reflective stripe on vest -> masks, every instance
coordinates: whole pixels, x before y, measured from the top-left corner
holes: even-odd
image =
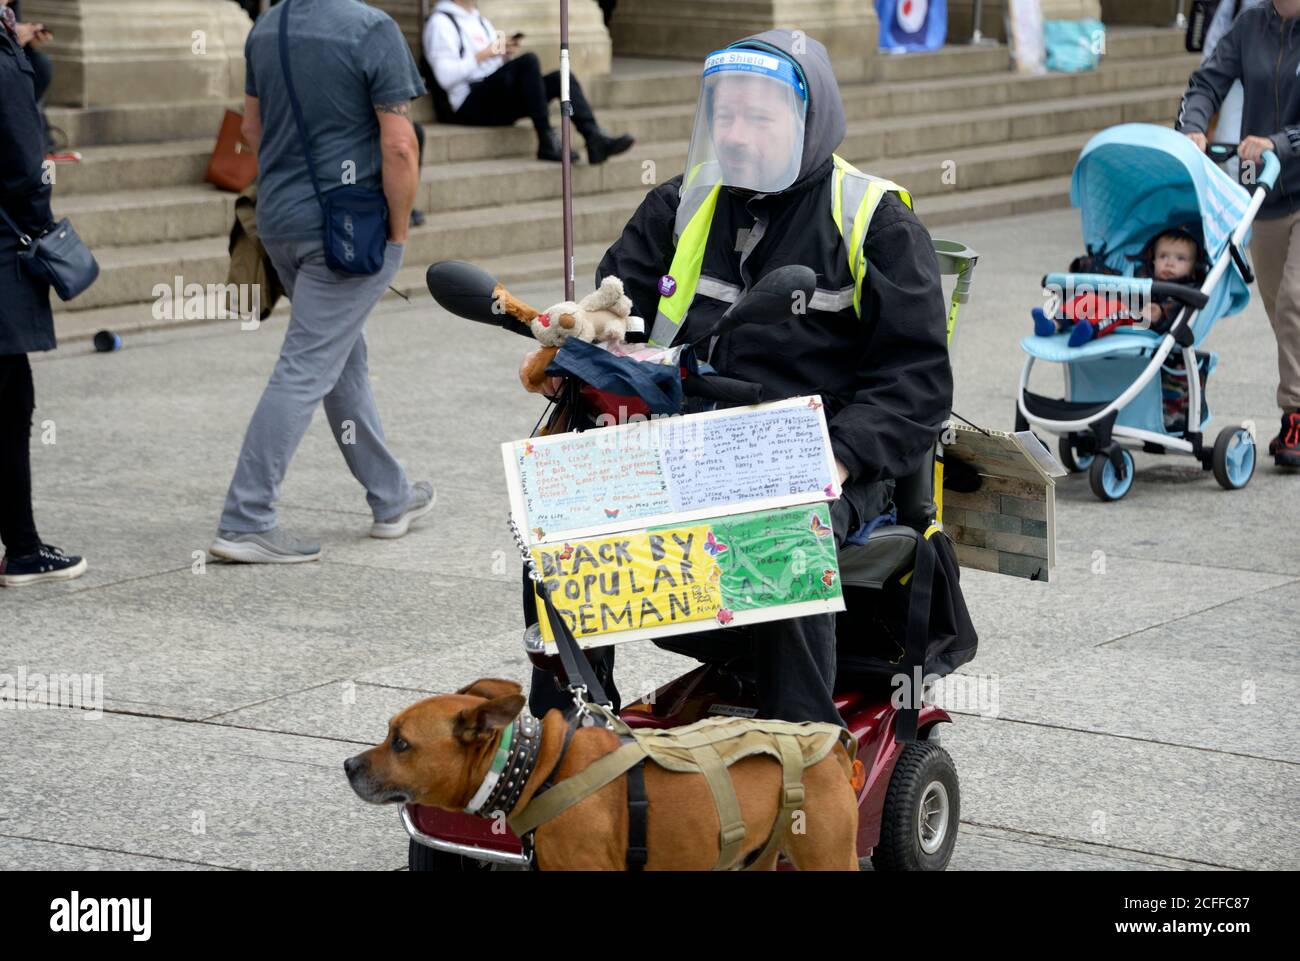
[[[728,297],[717,297],[716,292],[735,289],[735,285],[713,278],[704,278],[701,290],[702,265],[720,186],[716,185],[707,192],[701,189],[688,190],[678,209],[675,227],[676,247],[669,273],[677,285],[671,296],[661,296],[650,338],[651,343],[660,346],[670,346],[682,326],[687,311],[697,292],[722,300],[733,300]],[[884,194],[893,191],[910,209],[913,199],[908,191],[893,182],[865,174],[835,154],[831,208],[832,219],[846,243],[848,266],[854,285],[839,291],[816,291],[810,303],[811,309],[833,311],[852,305],[856,314],[861,315],[861,291],[868,267],[862,248],[870,221]]]

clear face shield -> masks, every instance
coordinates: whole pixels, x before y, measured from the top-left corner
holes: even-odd
[[[684,189],[716,184],[763,193],[776,193],[795,183],[801,164],[805,131],[806,83],[791,61],[760,50],[728,49],[711,54],[706,61],[683,185]]]

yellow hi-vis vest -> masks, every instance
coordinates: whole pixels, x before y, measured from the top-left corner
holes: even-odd
[[[649,342],[661,346],[670,346],[683,324],[687,310],[700,287],[703,259],[721,185],[691,190],[689,180],[678,207],[674,232],[678,240],[669,272],[676,286],[670,295],[661,295]],[[831,215],[846,245],[848,266],[853,279],[852,303],[855,313],[861,315],[861,293],[868,266],[863,251],[863,243],[870,221],[884,194],[892,191],[911,209],[913,200],[907,190],[893,182],[862,173],[838,155],[833,155],[834,164]],[[709,297],[715,289],[726,299],[732,299],[740,293],[724,283],[704,278]],[[812,307],[818,308],[816,295]]]

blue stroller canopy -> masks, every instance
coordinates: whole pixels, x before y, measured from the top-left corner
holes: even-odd
[[[1250,195],[1181,133],[1151,124],[1122,124],[1099,133],[1085,146],[1074,168],[1071,186],[1071,204],[1081,209],[1084,241],[1090,251],[1106,250],[1106,264],[1130,277],[1136,264],[1132,261],[1156,234],[1169,227],[1190,226],[1194,234],[1202,236],[1204,252],[1213,264],[1226,254],[1232,232],[1245,217],[1250,204]],[[1198,342],[1217,318],[1240,312],[1249,301],[1249,290],[1234,264],[1230,264],[1195,324]]]

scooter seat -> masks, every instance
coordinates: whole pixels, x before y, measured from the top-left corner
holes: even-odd
[[[864,545],[845,544],[838,554],[841,582],[846,586],[879,589],[892,578],[906,572],[913,566],[920,534],[913,528],[902,525],[886,525],[873,531]]]

